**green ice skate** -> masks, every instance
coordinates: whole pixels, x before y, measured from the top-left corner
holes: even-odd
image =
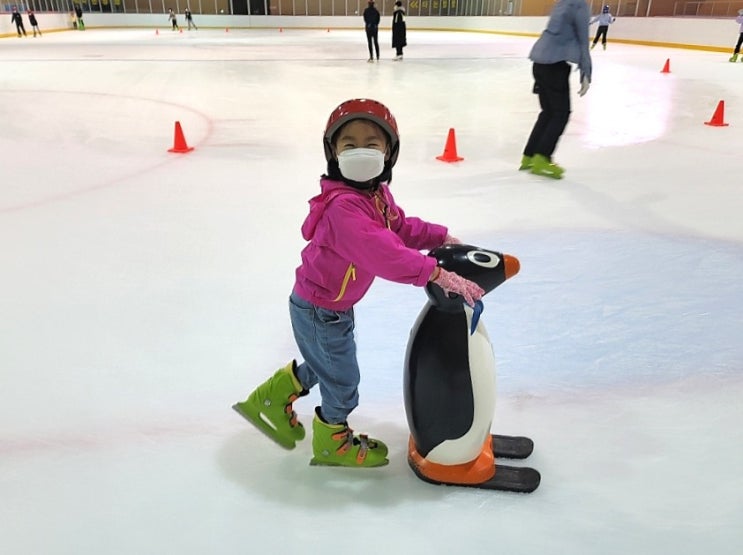
[[[387,458],[388,448],[383,442],[370,438],[363,434],[355,436],[347,424],[329,424],[320,419],[318,406],[313,422],[313,457],[309,463],[313,465],[356,467],[377,467],[387,465],[389,462]]]
[[[739,54],[735,52],[729,60],[731,62],[736,62],[738,58]]]
[[[532,166],[530,170],[532,174],[548,177],[555,179],[562,179],[565,170],[561,167],[553,163],[544,156],[540,154],[535,154],[532,160]]]
[[[285,367],[280,369],[268,380],[251,393],[246,401],[236,403],[232,408],[250,422],[271,439],[286,449],[292,449],[296,446],[296,442],[305,438],[305,430],[292,408],[292,404],[298,397],[306,394],[295,375],[296,361],[292,361]]]
[[[525,155],[523,155],[521,161],[520,168],[519,166],[519,171],[527,170],[532,168],[533,162],[533,157]]]

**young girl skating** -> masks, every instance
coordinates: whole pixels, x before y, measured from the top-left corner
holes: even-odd
[[[320,178],[321,193],[310,200],[310,212],[302,226],[303,237],[309,242],[303,250],[289,302],[290,319],[295,339],[304,362],[292,360],[233,408],[278,444],[290,450],[305,437],[305,431],[292,407],[292,403],[318,385],[322,404],[316,407],[312,427],[313,465],[373,467],[387,465],[388,448],[382,441],[353,433],[347,419],[358,404],[360,376],[354,334],[354,305],[364,297],[376,277],[421,287],[432,281],[448,292],[460,295],[471,306],[485,293],[478,285],[438,266],[435,259],[419,251],[460,241],[448,234],[448,228],[409,216],[396,204],[389,186],[400,146],[396,120],[387,108],[376,100],[356,99],[341,103],[330,115],[322,138],[328,172]]]

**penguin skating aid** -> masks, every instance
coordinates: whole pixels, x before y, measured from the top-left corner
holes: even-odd
[[[492,347],[486,330],[479,317],[483,304],[479,303],[473,308],[466,305],[459,296],[452,296],[436,285],[430,283],[425,289],[429,299],[415,322],[406,352],[404,386],[406,412],[411,433],[408,448],[408,463],[418,477],[430,483],[522,492],[533,492],[539,485],[541,476],[534,468],[497,465],[494,458],[504,453],[515,458],[527,458],[534,445],[528,437],[493,436],[490,432],[495,402],[495,365]],[[519,262],[515,257],[469,245],[445,245],[430,252],[440,266],[480,285],[487,294],[519,271]]]

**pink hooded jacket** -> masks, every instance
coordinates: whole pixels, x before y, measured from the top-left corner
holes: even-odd
[[[376,193],[357,190],[339,181],[323,178],[321,182],[321,194],[309,200],[310,212],[302,226],[302,235],[309,243],[301,252],[302,264],[296,270],[295,293],[312,304],[335,311],[346,311],[362,298],[377,276],[394,282],[425,286],[436,265],[436,260],[419,251],[425,249],[432,249],[442,245],[447,234],[447,227],[426,222],[416,217],[406,217],[402,209],[397,206],[386,184],[382,184]]]

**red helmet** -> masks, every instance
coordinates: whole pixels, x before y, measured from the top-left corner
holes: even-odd
[[[396,120],[387,107],[377,101],[369,99],[352,99],[342,103],[331,113],[326,126],[323,140],[326,159],[329,163],[333,158],[332,143],[334,134],[347,122],[358,119],[368,120],[378,125],[389,136],[390,158],[385,165],[390,169],[395,165],[399,150],[399,137]]]

